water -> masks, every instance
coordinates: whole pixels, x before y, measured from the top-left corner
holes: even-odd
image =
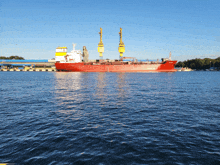
[[[0,162],[6,162],[20,164],[60,164],[136,164],[220,164],[220,72],[188,72],[166,73],[100,73],[22,72],[0,72],[0,89],[1,93],[0,102]]]

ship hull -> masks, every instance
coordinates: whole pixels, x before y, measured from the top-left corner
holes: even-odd
[[[175,72],[177,71],[174,67],[177,61],[167,61],[164,63],[150,63],[152,64],[147,63],[127,64],[122,63],[120,64],[103,64],[99,63],[87,64],[82,62],[78,63],[62,63],[56,62],[55,64],[57,71],[61,71],[78,72]]]

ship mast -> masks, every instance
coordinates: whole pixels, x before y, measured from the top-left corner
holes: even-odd
[[[122,28],[120,28],[119,37],[120,35],[120,41],[119,45],[118,50],[120,54],[120,60],[122,58],[123,54],[125,51],[125,46],[122,40]]]
[[[100,28],[100,33],[99,31],[100,37],[100,42],[98,44],[98,50],[100,59],[104,58],[103,57],[103,54],[102,54],[104,51],[104,45],[102,41],[102,28]]]
[[[171,61],[171,52],[170,50],[169,57],[169,61]]]

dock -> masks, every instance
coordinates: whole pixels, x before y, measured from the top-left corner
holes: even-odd
[[[2,72],[9,71],[18,72],[19,71],[26,72],[30,71],[28,72],[54,72],[58,71],[54,68],[39,68],[25,69],[16,69],[12,68],[14,69],[0,69],[0,71],[4,71]]]
[[[26,71],[47,72],[54,72],[56,71],[55,64],[55,60],[0,60],[0,71],[21,71],[28,72]]]

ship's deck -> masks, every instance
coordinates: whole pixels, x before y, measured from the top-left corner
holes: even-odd
[[[86,65],[142,65],[157,64],[162,64],[166,62],[130,62],[118,61],[116,62],[88,62],[83,64]]]

